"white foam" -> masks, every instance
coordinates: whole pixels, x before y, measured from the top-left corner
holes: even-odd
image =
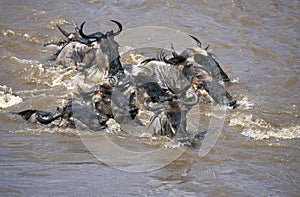
[[[31,42],[39,43],[40,44],[42,43],[38,38],[33,35],[31,35],[27,33],[18,33],[17,31],[17,33],[14,31],[9,29],[7,30],[2,30],[2,33],[4,37],[15,37],[15,36],[23,38],[28,41]]]
[[[40,127],[41,126],[33,125],[28,125],[28,128],[25,127],[25,128],[13,131],[11,131],[9,132],[16,133],[29,133],[35,135],[41,135],[43,133],[48,133],[52,134],[56,133],[61,134],[75,135],[80,135],[81,133],[76,129],[72,128],[68,128],[52,127],[44,127],[44,125]],[[87,132],[85,133],[89,133],[91,132]],[[30,127],[32,128],[29,128]]]
[[[108,127],[106,128],[106,132],[111,133],[117,133],[121,131],[121,126],[113,119],[109,119],[106,123],[106,124]]]
[[[245,129],[242,133],[242,135],[256,139],[262,140],[263,139],[275,138],[280,139],[291,139],[300,138],[300,125],[295,125],[297,126],[293,126],[280,129],[273,128],[273,129],[266,131],[262,131],[258,129],[248,128],[250,129]]]
[[[253,103],[250,101],[249,100],[247,97],[243,97],[242,100],[238,100],[237,103],[239,107],[240,108],[248,110],[253,108],[254,107],[254,103]]]
[[[26,72],[30,73],[26,78],[32,82],[42,83],[51,87],[63,86],[67,89],[71,89],[71,91],[74,87],[74,78],[78,72],[73,69],[67,68],[65,68],[61,66],[55,66],[45,69],[43,63],[42,65],[39,61],[33,60],[23,59],[17,58],[19,57],[12,56],[11,59],[21,64],[25,65],[29,65],[30,66],[24,68]]]
[[[63,86],[67,89],[71,90],[75,87],[75,83],[74,85],[73,82],[76,77],[76,71],[72,69],[68,70],[69,69],[64,69],[60,68],[53,71],[48,70],[51,73],[52,77],[52,79],[50,83],[48,82],[44,82],[51,87],[62,86]]]
[[[231,79],[231,83],[239,83],[240,81],[241,80],[237,77],[233,79]]]
[[[0,108],[7,108],[20,103],[24,100],[21,97],[14,95],[13,96],[12,89],[8,87],[5,85],[0,85]]]
[[[10,30],[5,30],[7,31],[2,30],[2,33],[4,37],[13,36],[16,34],[14,31]]]
[[[230,120],[229,126],[237,126],[242,127],[242,135],[255,139],[260,140],[272,138],[283,139],[291,139],[300,138],[300,126],[298,125],[281,128],[278,128],[274,127],[269,123],[262,119],[253,119],[253,118],[251,114],[248,115],[244,114],[238,113],[234,115]]]
[[[40,63],[38,61],[34,60],[21,59],[17,57],[13,56],[11,56],[11,59],[16,61],[21,64],[28,64],[32,66],[35,65],[39,65]]]

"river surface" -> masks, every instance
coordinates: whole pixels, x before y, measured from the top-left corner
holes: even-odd
[[[264,1],[227,0],[217,1],[203,0],[179,1],[175,0],[161,1],[126,0],[34,1],[0,0],[0,44],[0,56],[1,60],[0,75],[1,94],[0,107],[0,196],[194,196],[299,196],[300,192],[300,23],[300,2],[296,0],[274,0]],[[235,109],[227,109],[221,134],[211,151],[203,157],[197,149],[186,149],[167,146],[169,139],[152,137],[122,136],[108,134],[114,143],[135,153],[145,152],[163,148],[167,152],[177,155],[173,160],[159,167],[149,168],[149,162],[163,162],[160,156],[154,156],[152,161],[145,160],[137,154],[131,161],[110,157],[110,145],[102,142],[103,136],[96,138],[104,148],[98,158],[88,147],[80,129],[53,128],[38,124],[27,123],[8,112],[30,109],[40,109],[54,112],[57,105],[72,95],[72,77],[76,71],[58,66],[50,59],[54,51],[42,45],[48,42],[62,40],[63,36],[56,28],[56,23],[70,31],[74,29],[73,22],[87,22],[85,29],[87,32],[106,31],[116,28],[111,19],[121,22],[124,29],[122,34],[116,38],[120,45],[120,50],[138,47],[164,47],[169,49],[172,42],[179,53],[183,48],[195,46],[193,40],[184,35],[190,34],[199,38],[204,46],[210,45],[209,50],[216,55],[222,67],[234,81],[227,89],[238,100],[239,106]],[[193,115],[190,120],[200,120],[200,128],[204,130],[209,126],[211,106],[200,104],[199,116]],[[109,161],[109,163],[101,161],[102,152]],[[118,154],[112,150],[111,154]]]

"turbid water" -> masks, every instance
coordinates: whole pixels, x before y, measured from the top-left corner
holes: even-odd
[[[103,196],[167,196],[298,196],[300,192],[300,145],[300,109],[300,23],[300,2],[291,0],[249,1],[230,0],[226,1],[145,1],[141,0],[125,1],[86,0],[78,1],[15,1],[1,1],[1,44],[0,48],[1,58],[0,74],[1,78],[0,147],[0,188],[1,196],[45,196],[49,195],[72,196],[76,195]],[[184,40],[176,32],[195,35],[201,40],[204,46],[210,44],[210,51],[215,54],[223,68],[234,81],[227,89],[238,100],[239,106],[235,109],[227,110],[221,135],[212,150],[205,157],[200,157],[197,150],[189,149],[185,151],[175,147],[164,147],[169,142],[166,138],[108,135],[112,140],[121,147],[135,152],[155,150],[163,147],[172,154],[181,153],[172,162],[157,169],[143,172],[133,172],[135,168],[146,169],[149,163],[139,158],[139,154],[130,162],[121,159],[117,161],[113,160],[109,164],[99,161],[86,145],[79,129],[53,128],[38,124],[25,123],[22,119],[7,113],[13,111],[20,111],[31,108],[54,111],[57,105],[72,95],[74,70],[57,65],[50,60],[54,50],[42,46],[44,43],[61,40],[62,36],[55,26],[57,24],[68,30],[73,30],[73,21],[80,23],[87,20],[86,31],[105,31],[116,28],[109,20],[119,20],[125,29],[118,39],[121,51],[128,48],[130,44],[145,47],[162,46],[169,48],[172,42],[177,50],[195,45],[191,39]],[[208,127],[211,107],[200,103],[200,116],[194,115],[191,119],[200,120],[200,128],[204,130]],[[149,29],[160,35],[151,39],[153,33]],[[161,161],[154,156],[153,161]]]

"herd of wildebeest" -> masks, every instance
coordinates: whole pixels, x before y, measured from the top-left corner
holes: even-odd
[[[135,65],[121,63],[119,49],[119,45],[114,38],[122,32],[122,26],[118,21],[110,20],[118,26],[118,30],[112,30],[105,33],[97,32],[90,34],[84,33],[84,21],[80,26],[76,25],[74,32],[69,33],[57,25],[58,30],[66,37],[58,42],[45,44],[45,46],[54,45],[58,47],[58,51],[54,54],[56,63],[65,67],[72,68],[82,76],[84,76],[75,88],[73,97],[63,104],[57,107],[55,113],[31,109],[15,113],[22,116],[27,121],[45,124],[50,124],[60,127],[75,127],[75,122],[81,122],[93,131],[103,130],[108,127],[107,123],[111,118],[121,125],[125,124],[142,125],[150,124],[155,125],[153,135],[160,135],[167,136],[180,142],[193,141],[194,135],[187,131],[187,114],[191,108],[201,102],[207,102],[207,98],[216,105],[224,105],[235,108],[237,103],[223,85],[232,82],[212,54],[208,51],[208,47],[202,47],[201,42],[194,36],[189,35],[196,43],[195,47],[187,48],[180,53],[176,52],[172,44],[170,50],[157,50],[157,57],[145,57],[142,62]],[[140,117],[141,111],[150,115],[146,123],[144,118]]]

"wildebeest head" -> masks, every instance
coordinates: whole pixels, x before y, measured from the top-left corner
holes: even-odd
[[[189,64],[197,64],[205,70],[214,78],[218,81],[229,82],[230,80],[228,76],[223,70],[220,65],[215,59],[212,54],[208,52],[208,45],[206,48],[202,48],[202,43],[195,37],[190,35],[190,37],[194,39],[196,41],[197,45],[196,47],[190,48],[185,49],[181,54],[177,54],[174,50],[173,45],[172,47],[172,51],[173,57],[169,59],[166,59],[165,56],[160,56],[158,59],[165,61],[167,63],[171,64],[176,65],[189,62]]]
[[[207,47],[203,49],[202,46],[201,42],[195,37],[190,35],[190,37],[194,39],[196,41],[197,45],[198,46],[191,49],[185,50],[187,51],[182,52],[181,56],[183,56],[188,57],[186,58],[192,57],[194,61],[200,65],[210,73],[210,75],[218,81],[229,82],[230,80],[228,76],[223,70],[220,65],[215,59],[212,54],[208,52],[208,50],[209,44]]]
[[[118,28],[118,29],[115,33],[113,30],[109,31],[108,30],[105,34],[101,32],[97,32],[92,34],[86,35],[83,31],[83,27],[85,23],[85,22],[81,24],[79,31],[79,33],[83,38],[91,40],[99,45],[101,52],[106,58],[109,68],[109,72],[110,76],[115,76],[118,78],[125,73],[124,72],[120,60],[119,50],[118,49],[119,45],[114,39],[114,37],[120,34],[122,30],[122,26],[118,21],[112,20],[111,21],[117,24]]]
[[[105,33],[99,32],[101,31],[90,34],[86,34],[83,32],[84,22],[79,27],[75,26],[75,33],[70,33],[57,26],[61,33],[67,37],[66,43],[61,50],[58,51],[57,54],[56,62],[61,65],[73,67],[81,71],[92,80],[99,78],[99,75],[94,75],[99,72],[102,77],[107,69],[111,80],[112,81],[118,81],[124,73],[120,60],[120,57],[118,49],[119,45],[114,39],[114,37],[120,34],[122,30],[122,26],[118,21],[112,20],[118,27],[117,31],[110,30]]]
[[[144,72],[138,73],[133,77],[136,84],[146,92],[148,96],[144,100],[144,107],[155,114],[152,118],[150,125],[155,124],[154,128],[155,134],[164,135],[175,137],[176,140],[182,142],[189,142],[189,135],[186,129],[187,122],[186,115],[187,112],[190,108],[198,103],[198,95],[191,89],[191,85],[178,70],[169,65],[168,65],[163,62],[155,61],[150,62],[146,62],[145,67],[152,69],[151,75],[146,75]]]
[[[167,59],[165,55],[162,53],[159,54],[157,59],[158,59],[172,65],[176,65],[177,67],[181,66],[181,71],[184,76],[193,84],[193,88],[196,90],[199,95],[204,96],[197,90],[205,90],[214,101],[218,104],[227,105],[235,107],[236,102],[220,82],[223,81],[223,82],[230,81],[227,75],[222,69],[218,63],[208,51],[207,52],[208,46],[204,50],[201,46],[201,42],[195,37],[191,36],[197,43],[197,46],[193,48],[189,48],[185,49],[181,54],[177,54],[172,45],[172,53],[173,57]]]
[[[206,95],[208,94],[211,99],[216,103],[218,104],[225,105],[235,108],[236,106],[236,101],[230,94],[223,86],[222,84],[221,84],[213,78],[209,76],[204,72],[193,78],[193,86],[194,90],[206,100]],[[202,93],[202,90],[205,90],[205,94]]]

